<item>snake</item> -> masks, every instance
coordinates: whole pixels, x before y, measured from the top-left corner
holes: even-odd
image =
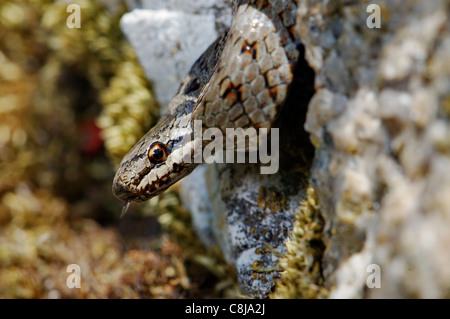
[[[149,130],[124,157],[118,167],[113,182],[112,189],[114,196],[124,202],[123,214],[132,202],[145,201],[163,192],[175,183],[191,173],[199,164],[192,160],[195,148],[205,148],[212,140],[199,140],[194,134],[194,123],[201,123],[201,129],[215,128],[225,133],[227,128],[270,128],[280,113],[292,82],[294,69],[299,56],[300,39],[295,30],[298,1],[286,0],[234,0],[233,11],[231,26],[217,38],[194,63],[156,125]]]

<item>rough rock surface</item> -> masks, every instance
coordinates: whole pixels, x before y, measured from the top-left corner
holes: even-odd
[[[280,119],[281,149],[279,174],[269,177],[258,174],[257,167],[249,165],[211,166],[199,176],[206,176],[202,196],[212,200],[190,209],[201,213],[195,218],[206,243],[219,245],[228,261],[236,265],[240,282],[247,293],[255,297],[265,297],[274,288],[274,279],[281,277],[276,270],[278,255],[285,250],[284,244],[306,190],[308,177],[315,190],[325,224],[322,238],[325,249],[323,256],[318,254],[323,275],[322,285],[330,290],[330,297],[340,298],[387,297],[450,297],[450,254],[448,250],[450,243],[450,133],[450,47],[449,4],[445,1],[364,1],[338,2],[299,0],[296,31],[300,34],[305,50],[306,60],[315,73],[315,78],[302,63],[302,74],[293,87],[291,99]],[[153,73],[147,66],[155,63],[144,42],[137,44],[132,40],[140,27],[131,20],[135,12],[123,20],[123,28],[138,52],[149,77]],[[376,20],[368,8],[369,4],[379,4],[380,28],[369,28]],[[377,284],[377,268],[381,271],[381,288],[368,288],[368,278]],[[303,123],[316,150],[313,155],[303,128]],[[312,88],[305,88],[313,80],[316,92],[310,101]],[[167,55],[165,64],[177,64]],[[160,38],[160,46],[168,44],[167,39]],[[212,226],[207,232],[203,218]],[[199,193],[185,192],[193,198]],[[194,58],[184,63],[189,67]],[[307,171],[312,161],[310,178]],[[155,84],[165,80],[159,76]],[[304,118],[308,101],[306,123]],[[173,91],[164,95],[169,98]]]
[[[325,219],[323,272],[326,286],[332,288],[331,297],[375,297],[396,298],[413,297],[450,297],[450,253],[448,249],[450,242],[450,175],[449,138],[450,46],[449,3],[445,1],[379,1],[380,15],[380,28],[368,28],[373,20],[366,8],[373,2],[347,3],[312,1],[301,1],[298,13],[298,30],[306,49],[306,59],[316,72],[316,92],[309,106],[306,127],[316,148],[311,180],[318,196]],[[373,272],[371,264],[378,265],[381,272],[381,288],[368,289],[365,282]]]
[[[205,0],[201,1],[183,1],[154,0],[138,2],[130,1],[129,6],[135,9],[124,15],[121,22],[122,30],[136,50],[140,62],[145,70],[147,77],[153,81],[156,95],[160,103],[164,105],[168,103],[173,96],[180,83],[194,62],[217,37],[231,21],[231,9],[229,5],[230,1]]]

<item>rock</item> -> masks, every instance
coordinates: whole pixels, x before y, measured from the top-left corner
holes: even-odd
[[[214,1],[210,0],[198,1],[142,1],[142,7],[130,2],[130,7],[136,8],[123,16],[121,23],[121,28],[135,49],[148,78],[153,82],[156,95],[161,105],[166,105],[174,95],[181,81],[195,61],[217,37],[220,32],[231,22],[231,8],[226,4],[230,1]]]
[[[448,21],[449,5],[446,1],[424,2],[409,1],[378,2],[381,14],[381,28],[370,29],[366,24],[369,15],[366,2],[330,5],[319,1],[300,1],[297,29],[306,48],[306,58],[316,73],[316,93],[309,106],[306,127],[316,148],[311,180],[316,191],[325,220],[323,270],[325,285],[332,290],[330,297],[341,298],[418,298],[449,298],[450,276],[447,265],[450,261],[449,245],[450,205],[448,198],[450,186],[450,160],[448,143],[436,144],[436,139],[442,141],[449,137],[448,109],[450,38]],[[371,265],[378,266],[381,273],[381,288],[367,289],[366,281],[374,269]],[[323,37],[334,44],[333,48],[323,42]]]
[[[183,204],[189,209],[192,219],[192,223],[198,237],[203,244],[208,247],[212,247],[217,244],[217,240],[212,232],[213,231],[211,227],[214,216],[206,179],[208,172],[208,165],[199,165],[189,176],[182,180],[182,187],[180,187],[180,196],[183,200]]]

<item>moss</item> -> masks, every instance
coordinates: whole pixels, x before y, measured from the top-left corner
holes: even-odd
[[[199,241],[191,222],[191,215],[181,204],[176,189],[176,185],[169,190],[145,203],[137,204],[137,212],[143,216],[156,216],[162,228],[168,232],[173,240],[182,248],[184,261],[189,265],[189,270],[200,278],[205,276],[204,270],[208,271],[209,275],[213,274],[217,281],[214,285],[213,289],[214,293],[227,298],[235,298],[243,295],[238,283],[234,267],[230,265],[224,260],[220,249],[216,246],[207,248]],[[206,279],[211,280],[212,278]]]
[[[326,298],[329,292],[322,285],[321,266],[321,259],[324,247],[321,239],[323,227],[323,221],[316,200],[314,189],[310,186],[307,191],[307,199],[302,202],[300,206],[300,210],[297,214],[290,237],[286,243],[286,253],[279,260],[278,265],[284,270],[281,272],[282,277],[277,283],[275,290],[270,297],[276,299],[319,298]]]
[[[141,68],[133,61],[126,61],[121,63],[118,67],[117,73],[111,81],[110,86],[102,92],[101,100],[104,106],[102,113],[97,122],[102,129],[102,134],[108,154],[115,164],[119,164],[122,158],[146,132],[155,121],[158,108],[155,101],[150,93],[149,88]]]

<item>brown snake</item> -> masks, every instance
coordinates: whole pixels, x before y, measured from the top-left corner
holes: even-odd
[[[294,30],[297,7],[297,1],[289,0],[256,0],[250,1],[236,0],[233,5],[233,19],[230,28],[211,45],[195,63],[182,82],[178,91],[169,104],[167,111],[160,120],[129,152],[123,159],[116,173],[113,184],[113,192],[116,197],[126,203],[125,208],[133,201],[144,201],[164,191],[170,186],[190,173],[198,164],[192,161],[194,141],[200,147],[205,147],[209,142],[196,140],[193,132],[194,120],[202,120],[202,130],[214,127],[225,133],[226,128],[270,128],[285,100],[289,86],[293,77],[293,70],[299,55],[298,47],[299,39]]]

